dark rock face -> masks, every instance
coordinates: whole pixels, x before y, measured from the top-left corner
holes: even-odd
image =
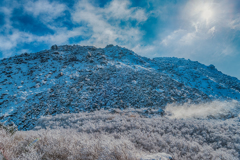
[[[51,45],[51,50],[58,50],[58,46],[57,45],[53,45],[52,47]]]
[[[212,64],[207,67],[210,68],[212,70],[216,69],[214,65],[213,66]]]
[[[94,110],[115,108],[124,109],[129,107],[134,108],[164,108],[167,103],[184,103],[190,101],[193,103],[198,103],[204,101],[210,101],[216,98],[228,99],[227,97],[234,99],[240,98],[240,94],[237,90],[240,86],[239,80],[224,75],[215,69],[213,70],[201,64],[181,59],[167,58],[157,58],[152,60],[145,57],[142,57],[127,49],[117,46],[109,45],[105,48],[98,48],[89,46],[67,45],[61,46],[53,45],[50,50],[46,50],[36,53],[28,54],[24,54],[6,59],[0,60],[0,80],[1,84],[0,102],[0,106],[2,121],[14,122],[20,129],[29,129],[33,128],[37,119],[43,115],[53,115],[63,113],[75,113],[83,111],[94,111]],[[224,90],[224,92],[219,91]]]
[[[52,52],[54,53],[52,54],[59,55],[59,52],[55,51],[56,52]]]

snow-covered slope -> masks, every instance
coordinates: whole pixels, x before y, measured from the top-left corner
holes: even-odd
[[[117,46],[109,45],[104,48],[98,48],[90,46],[69,45],[59,46],[53,45],[50,50],[45,50],[37,53],[25,54],[1,60],[0,65],[0,121],[14,122],[20,129],[29,129],[33,128],[37,119],[43,115],[53,115],[61,113],[74,113],[82,111],[92,111],[104,108],[118,108],[122,109],[130,107],[135,108],[140,108],[144,107],[153,108],[163,108],[169,103],[184,103],[190,101],[195,103],[217,99],[240,99],[240,81],[235,78],[227,76],[218,71],[212,66],[206,66],[199,63],[183,59],[171,58],[160,58],[150,59],[142,57],[127,49]]]
[[[203,92],[211,97],[218,98],[227,98],[240,99],[240,82],[237,78],[226,75],[216,69],[214,65],[212,65],[206,66],[196,61],[192,61],[183,59],[175,58],[169,58],[163,57],[161,58],[156,58],[152,59],[156,62],[159,67],[159,71],[167,74],[171,77],[179,82],[183,83],[183,84],[192,88],[195,88]]]

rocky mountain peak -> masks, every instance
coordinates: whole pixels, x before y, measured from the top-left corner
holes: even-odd
[[[213,65],[207,66],[200,63],[188,60],[176,58],[166,58],[164,57],[151,59],[144,57],[138,55],[132,51],[118,46],[108,45],[104,48],[97,48],[93,46],[67,45],[58,46],[54,44],[49,50],[45,50],[35,53],[26,53],[16,56],[0,60],[0,120],[9,123],[14,122],[21,129],[27,130],[33,128],[37,119],[44,115],[54,115],[62,113],[75,113],[85,111],[95,111],[95,110],[116,108],[120,109],[131,108],[147,108],[154,109],[163,108],[170,103],[183,103],[187,102],[198,103],[204,101],[210,101],[216,99],[240,99],[240,81],[236,78],[225,75],[216,69]]]

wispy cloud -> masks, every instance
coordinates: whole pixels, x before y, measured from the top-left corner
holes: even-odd
[[[234,19],[229,23],[231,28],[235,30],[240,30],[240,14],[238,14],[235,19]]]
[[[50,2],[47,0],[40,0],[36,1],[28,1],[24,6],[25,11],[28,12],[36,17],[40,16],[44,16],[44,20],[47,21],[49,21],[62,15],[63,13],[67,8],[65,5],[57,2]]]
[[[68,43],[69,39],[75,37],[80,36],[84,38],[78,43],[86,45],[94,45],[102,47],[110,43],[124,45],[131,48],[140,40],[143,33],[138,29],[138,24],[147,20],[147,15],[144,9],[136,7],[131,7],[131,2],[128,0],[114,0],[110,2],[103,7],[99,7],[98,5],[86,0],[81,0],[76,3],[74,8],[69,8],[64,4],[57,2],[45,0],[29,1],[23,4],[16,3],[11,9],[4,8],[3,11],[8,14],[7,19],[8,23],[0,28],[3,30],[8,27],[9,32],[0,36],[0,50],[4,53],[9,53],[2,55],[5,57],[10,56],[10,50],[20,44],[34,42],[54,44],[61,44]],[[54,31],[54,34],[42,35],[36,35],[30,32],[23,32],[12,26],[11,15],[13,10],[20,7],[24,8],[24,13],[31,15],[43,23],[49,28]],[[71,20],[73,28],[69,29],[63,25],[60,25],[54,22],[55,19],[64,17],[65,11],[68,11],[71,15],[70,21]],[[136,21],[137,25],[131,27],[131,21]],[[126,23],[121,26],[122,22]]]
[[[74,22],[78,23],[85,22],[87,27],[91,28],[92,34],[89,39],[87,39],[79,43],[84,44],[93,44],[99,46],[104,46],[110,43],[116,44],[120,43],[122,45],[126,45],[129,47],[133,47],[137,43],[138,43],[141,38],[142,34],[137,26],[132,27],[129,20],[136,20],[138,24],[146,20],[147,20],[147,16],[143,9],[137,8],[133,8],[135,7],[130,8],[130,2],[127,0],[114,0],[107,5],[103,8],[97,7],[85,0],[78,3],[73,13],[73,18]],[[126,24],[124,26],[120,26],[121,21],[125,21]]]
[[[215,63],[219,64],[221,70],[224,69],[224,65],[231,65],[226,63],[226,57],[240,57],[239,49],[236,45],[237,41],[240,42],[239,36],[240,24],[240,18],[239,9],[233,8],[236,6],[234,1],[220,0],[198,0],[190,1],[190,0],[185,3],[178,6],[172,3],[167,3],[165,7],[161,6],[157,9],[161,10],[158,16],[164,23],[169,23],[170,29],[166,27],[162,32],[159,32],[157,38],[148,46],[143,45],[134,48],[135,51],[143,55],[151,57],[160,56],[173,56],[187,58],[199,61],[206,64]],[[170,14],[170,11],[173,11],[173,6],[175,6],[174,10],[177,10],[177,14]],[[172,21],[176,21],[173,24]],[[170,16],[173,20],[169,18]]]

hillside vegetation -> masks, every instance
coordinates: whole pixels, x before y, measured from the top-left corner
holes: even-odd
[[[66,114],[54,116],[41,117],[32,131],[18,131],[12,136],[1,130],[0,138],[0,142],[4,145],[6,154],[10,157],[21,159],[87,159],[91,160],[100,159],[118,160],[131,159],[139,159],[144,156],[159,153],[166,153],[172,156],[176,160],[190,159],[191,160],[199,159],[204,160],[236,160],[240,158],[240,124],[239,126],[240,117],[237,117],[223,120],[218,116],[221,111],[221,109],[206,116],[194,118],[195,114],[191,117],[187,113],[187,117],[176,119],[173,112],[169,112],[163,117],[157,114],[157,110],[141,109],[137,110],[133,109],[122,110],[98,111],[87,113]],[[235,102],[223,102],[226,108],[230,105],[234,105]],[[209,107],[213,106],[218,102],[208,103]],[[207,104],[198,104],[202,106]],[[189,106],[195,108],[197,106]],[[34,140],[38,140],[33,144]]]

